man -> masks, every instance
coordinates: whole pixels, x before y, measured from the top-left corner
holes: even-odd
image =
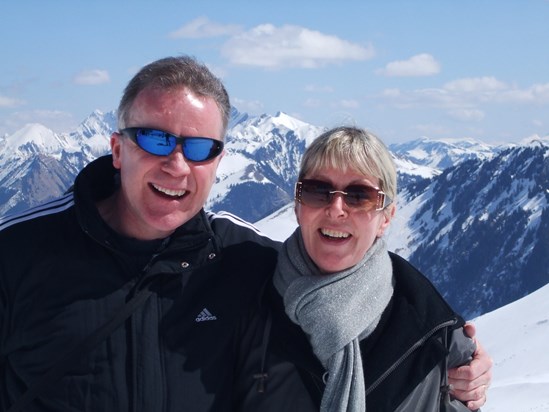
[[[161,59],[144,67],[127,85],[118,112],[119,130],[111,135],[112,154],[93,161],[77,176],[73,190],[62,198],[0,222],[0,410],[36,411],[202,411],[234,409],[233,384],[237,379],[239,337],[264,282],[269,279],[276,262],[278,245],[233,216],[208,214],[202,208],[214,182],[216,170],[223,153],[223,141],[230,111],[229,98],[221,82],[204,66],[187,57]],[[468,396],[473,392],[466,386],[474,382],[476,389],[489,378],[489,362],[486,356],[479,361],[481,371],[469,370],[477,380],[455,380]]]

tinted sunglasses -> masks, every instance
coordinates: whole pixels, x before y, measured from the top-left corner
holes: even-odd
[[[204,137],[193,137],[177,136],[161,130],[137,127],[131,127],[120,130],[120,132],[126,135],[142,149],[150,154],[158,156],[168,156],[173,152],[178,144],[181,144],[183,155],[188,161],[195,162],[203,162],[214,158],[222,152],[224,146],[223,142],[212,138]]]
[[[295,199],[299,202],[311,207],[318,208],[324,207],[329,205],[337,194],[341,194],[346,204],[350,207],[364,209],[374,209],[379,211],[384,209],[391,204],[392,200],[382,191],[378,188],[370,186],[357,184],[348,186],[342,190],[336,190],[330,183],[319,180],[304,179],[296,183],[295,190]]]

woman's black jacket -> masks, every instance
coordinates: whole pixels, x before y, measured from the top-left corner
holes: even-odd
[[[450,307],[426,278],[403,258],[391,253],[395,285],[394,294],[375,332],[360,343],[367,391],[367,410],[376,412],[393,411],[438,411],[439,398],[442,394],[442,375],[447,357],[449,368],[469,362],[475,348],[472,340],[464,336],[462,326],[464,322]],[[324,386],[323,375],[325,371],[313,353],[306,334],[285,315],[282,299],[270,282],[265,289],[262,313],[248,335],[245,379],[249,382],[240,395],[242,411],[318,411]],[[445,333],[448,337],[448,345],[443,344]],[[467,410],[461,403],[460,408]]]

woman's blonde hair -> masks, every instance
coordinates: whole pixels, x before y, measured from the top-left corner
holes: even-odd
[[[350,170],[379,179],[380,183],[380,188],[389,197],[394,200],[397,192],[397,174],[395,164],[389,151],[382,141],[372,133],[360,128],[345,126],[340,126],[327,131],[315,139],[306,150],[303,156],[298,179],[301,180],[321,169],[332,168],[344,171]]]

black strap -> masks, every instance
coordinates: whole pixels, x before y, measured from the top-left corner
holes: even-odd
[[[141,290],[131,299],[124,306],[113,318],[98,329],[79,345],[70,350],[61,358],[42,376],[30,386],[27,390],[10,408],[7,412],[15,412],[22,411],[38,396],[46,391],[50,385],[56,382],[63,377],[66,373],[76,362],[80,358],[92,350],[97,345],[113,333],[115,329],[131,316],[137,308],[143,304],[150,296],[153,293],[147,288]]]

